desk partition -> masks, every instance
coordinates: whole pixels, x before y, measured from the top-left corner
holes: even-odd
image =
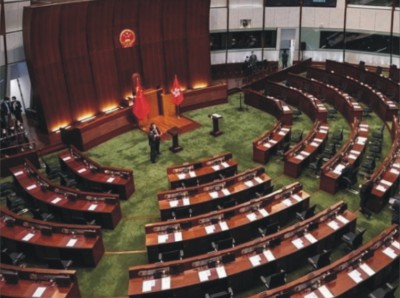
[[[3,208],[0,208],[0,232],[1,246],[9,249],[12,251],[19,251],[24,253],[28,256],[42,260],[48,258],[69,259],[73,261],[74,266],[93,267],[97,265],[104,253],[104,248],[100,226],[94,226],[73,225],[53,223],[31,219],[26,217],[19,216]]]
[[[286,224],[296,213],[308,208],[310,195],[301,190],[302,186],[296,183],[273,193],[233,207],[199,216],[176,220],[149,224],[145,225],[146,235],[146,244],[149,262],[154,262],[158,260],[158,253],[179,249],[184,250],[184,257],[188,257],[209,252],[213,250],[211,242],[230,237],[234,238],[237,244],[245,242],[258,235],[258,227],[262,227],[269,223],[275,222],[281,225]]]
[[[204,290],[218,283],[229,283],[235,292],[249,289],[257,285],[260,274],[275,273],[280,268],[290,271],[307,261],[307,257],[326,249],[330,249],[337,245],[338,241],[343,234],[354,229],[356,221],[356,215],[348,210],[346,204],[341,201],[327,209],[306,220],[281,230],[276,233],[255,239],[231,248],[181,260],[142,265],[129,268],[129,286],[128,293],[129,297],[166,297],[169,293],[178,298],[185,297],[204,297]]]
[[[85,190],[93,190],[105,192],[111,191],[113,193],[118,195],[121,200],[126,200],[135,192],[133,171],[125,168],[107,167],[100,165],[82,153],[72,145],[71,145],[68,150],[63,152],[58,155],[59,161],[62,169],[67,170],[74,175],[76,179]]]

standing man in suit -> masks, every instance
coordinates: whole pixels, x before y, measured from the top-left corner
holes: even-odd
[[[160,144],[161,132],[159,128],[157,127],[155,123],[151,123],[149,129],[148,135],[150,150],[150,159],[152,163],[155,163],[157,155],[161,154],[160,151]]]
[[[1,110],[1,124],[3,128],[8,129],[11,113],[10,101],[9,97],[5,97],[3,101],[0,106]]]
[[[22,123],[23,123],[22,116],[22,107],[21,102],[17,100],[15,96],[12,96],[11,107],[11,112],[14,116],[16,120],[18,120]]]

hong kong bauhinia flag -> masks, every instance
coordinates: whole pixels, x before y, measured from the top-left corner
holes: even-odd
[[[133,112],[136,117],[140,120],[142,120],[146,118],[150,111],[149,105],[146,98],[143,93],[143,89],[140,82],[139,78],[137,79],[136,96],[133,107]]]
[[[184,98],[181,89],[177,76],[176,74],[174,80],[173,85],[171,91],[171,92],[173,96],[173,100],[174,104],[178,106],[182,103]]]

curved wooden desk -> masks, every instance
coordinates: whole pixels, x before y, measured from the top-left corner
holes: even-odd
[[[370,290],[377,287],[390,277],[398,275],[400,248],[400,240],[398,226],[392,225],[370,241],[340,259],[329,265],[282,286],[250,297],[250,298],[277,297],[280,295],[288,295],[283,297],[289,297],[293,298],[302,297],[359,297],[359,288],[370,288]]]
[[[206,213],[217,210],[217,206],[223,206],[224,202],[233,201],[237,203],[241,203],[256,197],[257,194],[266,194],[272,192],[272,180],[265,172],[263,167],[256,168],[247,170],[234,176],[194,187],[177,190],[172,190],[158,193],[158,200],[161,217],[162,220],[172,219],[171,212],[180,208],[191,208],[193,216]]]
[[[97,224],[105,228],[113,229],[118,224],[122,217],[121,212],[120,203],[116,195],[99,193],[81,192],[76,189],[62,186],[55,184],[50,181],[37,171],[33,165],[27,159],[24,165],[10,169],[16,186],[28,199],[32,201],[34,205],[39,207],[43,210],[51,212],[60,220],[73,223],[74,217],[81,217],[88,221],[95,220]]]
[[[309,194],[301,190],[302,186],[296,183],[288,187],[270,194],[236,206],[207,214],[178,220],[148,224],[145,226],[146,232],[146,244],[149,262],[154,262],[158,260],[158,253],[178,249],[184,249],[184,257],[188,257],[212,251],[211,242],[229,236],[234,238],[237,244],[247,241],[257,233],[257,226],[265,224],[268,222],[277,222],[282,225],[286,223],[288,219],[309,206]]]
[[[366,148],[368,140],[368,125],[355,121],[352,126],[351,134],[346,144],[328,161],[322,167],[320,182],[320,189],[321,189],[334,195],[340,188],[339,181],[342,175],[342,171],[349,166],[353,168],[357,167]]]
[[[0,264],[0,273],[3,277],[0,280],[0,293],[2,297],[17,298],[30,298],[34,297],[51,298],[80,298],[81,296],[77,278],[75,270],[59,270],[35,268],[23,268],[4,264]],[[5,275],[17,276],[15,285],[6,281],[4,277]]]
[[[233,158],[231,153],[228,152],[210,157],[197,162],[190,163],[186,163],[169,167],[167,169],[168,180],[170,184],[171,189],[179,188],[183,186],[188,187],[206,183],[213,181],[217,179],[221,179],[221,176],[228,177],[235,175],[237,171],[237,162]]]
[[[0,236],[2,247],[12,248],[15,250],[23,252],[27,255],[41,259],[52,258],[72,259],[75,266],[95,267],[104,253],[104,247],[101,234],[101,230],[99,226],[88,226],[60,224],[41,221],[19,216],[3,208],[0,208]],[[47,236],[43,230],[52,231]]]
[[[60,165],[63,170],[67,170],[75,176],[76,180],[80,182],[84,189],[89,190],[103,191],[105,192],[110,191],[113,193],[118,195],[121,200],[126,200],[135,192],[133,171],[129,169],[112,167],[105,167],[100,165],[86,156],[72,145],[71,145],[67,151],[63,152],[58,155]]]
[[[259,274],[268,272],[272,273],[281,268],[289,271],[307,259],[307,257],[325,249],[332,248],[344,233],[354,229],[356,221],[356,215],[346,210],[347,206],[343,202],[339,202],[329,208],[302,222],[284,229],[276,233],[247,242],[228,249],[181,260],[137,266],[129,268],[129,286],[128,293],[129,297],[160,297],[172,293],[178,298],[183,297],[204,297],[204,290],[216,283],[225,282],[230,284],[234,291],[246,290],[257,284]],[[276,240],[280,240],[280,245],[272,245]],[[235,256],[227,261],[227,256]]]
[[[285,153],[284,173],[289,176],[296,178],[300,176],[302,170],[308,165],[310,161],[314,159],[317,154],[323,149],[328,138],[328,132],[329,128],[327,124],[323,124],[317,120],[314,124],[313,130],[299,143]]]

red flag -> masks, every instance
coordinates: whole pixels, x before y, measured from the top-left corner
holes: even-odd
[[[177,76],[176,74],[174,80],[173,85],[171,91],[173,98],[174,104],[178,106],[182,103],[184,98],[183,99],[183,94],[181,90],[179,82],[177,78]]]
[[[150,111],[150,109],[146,99],[143,93],[143,89],[140,82],[139,78],[137,78],[136,96],[135,101],[133,107],[133,112],[136,117],[140,120],[142,120],[146,118]]]

